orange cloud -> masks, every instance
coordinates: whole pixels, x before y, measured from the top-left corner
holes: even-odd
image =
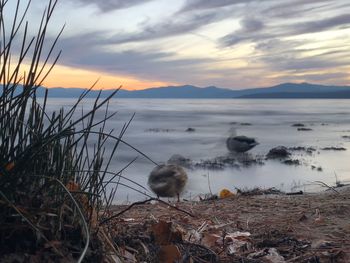
[[[176,83],[170,83],[158,81],[142,80],[127,76],[121,76],[107,75],[104,73],[80,69],[73,68],[60,65],[56,65],[51,73],[44,82],[42,86],[49,87],[68,87],[88,88],[92,86],[95,81],[99,79],[98,84],[93,88],[98,89],[110,89],[117,88],[121,85],[123,89],[131,90],[135,90],[153,87],[164,86],[175,84]]]

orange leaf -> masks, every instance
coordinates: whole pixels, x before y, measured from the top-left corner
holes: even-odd
[[[11,171],[14,167],[15,166],[14,162],[10,162],[12,163],[8,163],[5,167],[6,172],[7,171]]]
[[[73,181],[69,181],[66,186],[66,188],[70,191],[79,191],[80,189],[80,188],[79,184],[78,184]]]
[[[159,261],[165,263],[170,263],[179,262],[181,259],[181,254],[178,247],[175,245],[168,245],[164,246],[161,246],[161,248],[159,254]]]
[[[157,244],[169,244],[171,233],[171,227],[172,223],[170,222],[160,221],[160,222],[152,226],[152,231],[154,235]]]
[[[202,241],[201,239],[201,244],[207,247],[212,248],[216,246],[217,245],[217,241],[222,238],[220,235],[208,233],[204,233],[203,236]]]
[[[225,198],[234,196],[235,194],[230,191],[231,190],[226,189],[222,189],[219,194],[220,199],[221,198]]]
[[[182,235],[181,231],[177,229],[173,229],[172,224],[172,222],[159,221],[159,223],[153,225],[152,227],[152,231],[155,238],[156,243],[162,245],[166,245],[171,243],[169,242],[177,241],[181,241],[182,239]]]

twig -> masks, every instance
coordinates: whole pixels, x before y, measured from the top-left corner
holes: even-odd
[[[133,207],[137,205],[142,205],[147,203],[151,201],[157,201],[166,205],[174,209],[182,212],[192,217],[196,217],[193,214],[187,211],[172,205],[169,203],[164,201],[157,198],[150,198],[143,201],[134,202],[126,208],[120,212],[107,218],[103,220],[99,223],[100,226],[107,223],[108,222],[113,219],[118,217],[123,214],[129,210]]]
[[[325,183],[321,181],[316,181],[314,182],[325,187],[333,191],[338,194],[340,194],[334,187],[330,186]]]

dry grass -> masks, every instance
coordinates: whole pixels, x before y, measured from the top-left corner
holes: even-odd
[[[63,27],[51,44],[47,44],[47,29],[58,0],[49,0],[35,36],[30,36],[30,23],[25,21],[31,1],[27,2],[25,6],[18,0],[10,24],[5,23],[10,14],[7,0],[0,0],[0,79],[1,83],[0,108],[0,260],[17,260],[21,262],[82,261],[98,262],[105,253],[105,247],[99,240],[101,230],[98,226],[101,219],[105,217],[104,212],[111,204],[122,172],[110,172],[109,167],[120,143],[125,143],[122,138],[130,123],[126,123],[118,136],[113,136],[111,131],[105,131],[106,122],[116,114],[108,112],[109,100],[116,94],[118,90],[103,99],[98,95],[89,111],[78,114],[77,109],[91,89],[84,92],[73,106],[68,110],[61,109],[49,115],[46,108],[48,97],[47,89],[44,98],[37,98],[37,91],[58,60],[60,52],[53,56],[56,44],[62,32]],[[111,153],[107,155],[104,148],[107,143],[113,144]],[[97,111],[104,111],[103,118],[96,119],[96,115]],[[135,183],[129,179],[127,187],[134,188]],[[88,145],[91,141],[95,142],[92,148]],[[115,186],[107,188],[108,183]]]

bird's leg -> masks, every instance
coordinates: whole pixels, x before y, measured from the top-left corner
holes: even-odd
[[[179,193],[177,193],[177,201],[179,204],[180,200]]]

